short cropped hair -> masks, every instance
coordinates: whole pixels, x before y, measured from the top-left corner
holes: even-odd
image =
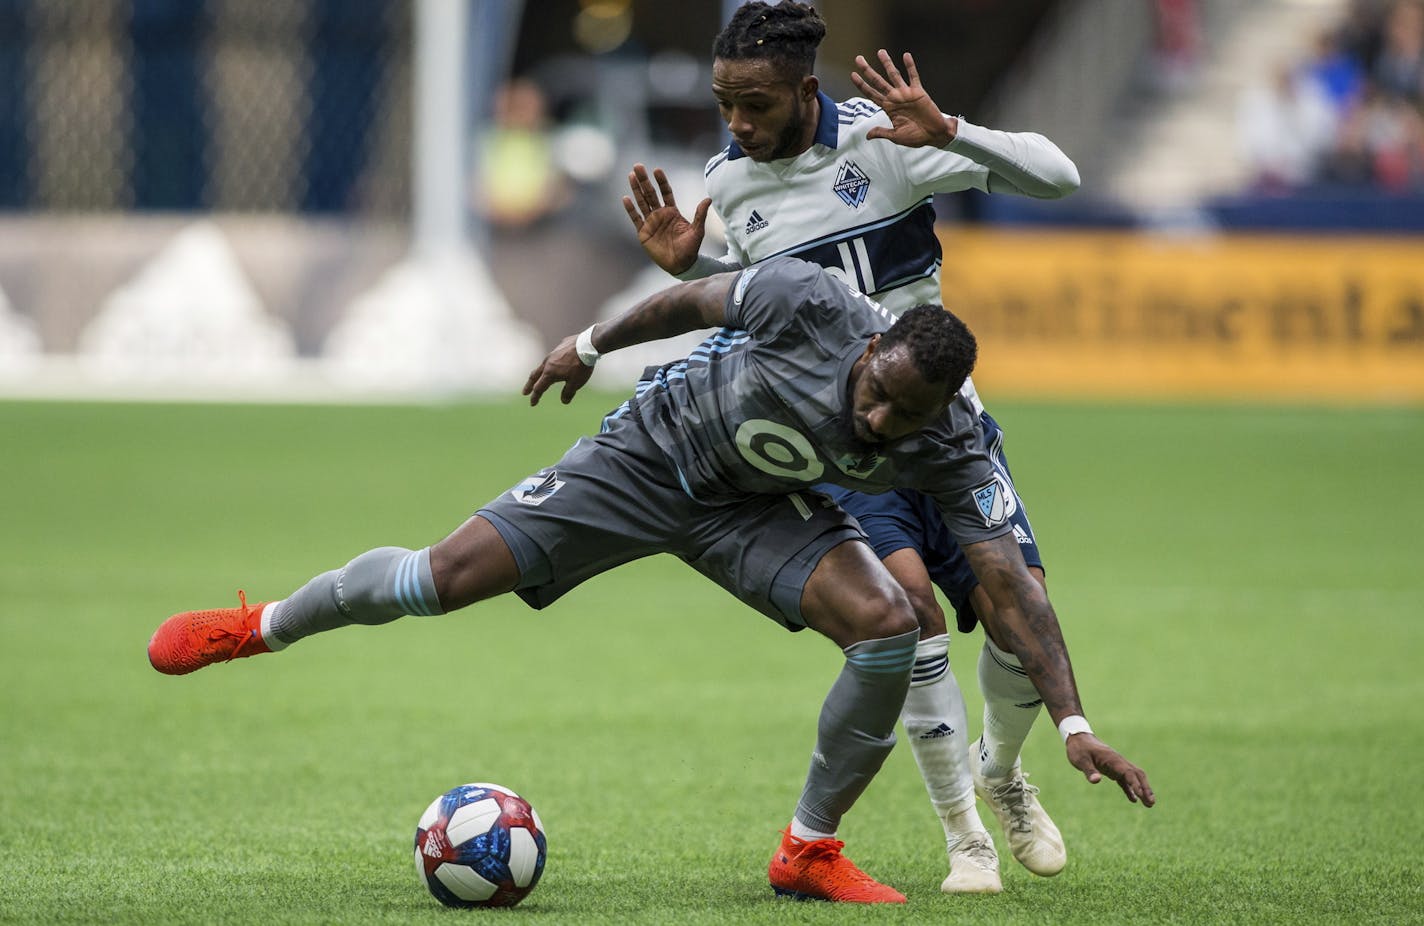
[[[734,13],[727,25],[716,37],[713,47],[713,58],[728,60],[765,59],[797,72],[798,77],[810,75],[814,69],[816,51],[826,32],[826,25],[814,7],[789,0],[774,4],[753,0],[742,5]]]
[[[938,305],[921,304],[904,312],[881,338],[876,351],[885,351],[903,345],[908,349],[914,367],[927,383],[944,383],[948,394],[958,391],[971,372],[977,359],[977,341],[966,324],[951,312]]]

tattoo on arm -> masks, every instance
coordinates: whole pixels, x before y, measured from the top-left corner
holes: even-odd
[[[1029,573],[1011,533],[994,540],[967,545],[966,555],[992,603],[992,614],[979,616],[994,627],[997,637],[1008,644],[1037,689],[1055,723],[1066,715],[1083,713],[1067,649],[1057,618],[1044,590]]]
[[[599,325],[595,333],[594,345],[601,353],[722,324],[725,317],[725,302],[734,278],[733,273],[713,276],[672,286],[644,299],[616,318]]]

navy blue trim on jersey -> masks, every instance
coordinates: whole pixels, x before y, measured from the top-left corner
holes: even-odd
[[[794,256],[843,273],[846,280],[866,294],[881,293],[932,275],[941,267],[942,248],[935,232],[935,214],[930,196],[892,217],[839,231],[792,247],[762,259],[758,263],[784,256]]]
[[[727,160],[730,154],[730,145],[729,148],[725,148],[710,160],[704,172],[704,177],[708,176],[719,166]]]
[[[813,144],[819,144],[832,149],[838,148],[839,130],[839,105],[822,91],[818,91],[817,98],[820,105],[820,112]],[[747,156],[736,142],[732,141],[725,150],[727,160],[734,160]],[[710,174],[717,164],[713,163],[708,166],[705,174]]]
[[[838,120],[840,125],[849,125],[862,118],[872,117],[883,111],[880,107],[863,100],[858,100],[853,102],[845,102],[838,104]]]

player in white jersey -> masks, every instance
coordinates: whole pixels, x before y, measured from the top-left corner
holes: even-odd
[[[733,141],[706,165],[707,192],[690,221],[680,213],[664,173],[635,165],[624,204],[644,247],[659,266],[682,279],[693,279],[790,254],[820,264],[897,314],[918,303],[941,303],[941,247],[934,231],[933,194],[971,189],[1054,199],[1076,190],[1080,179],[1073,162],[1041,134],[994,131],[943,113],[923,89],[910,54],[903,77],[888,54],[880,51],[881,74],[861,57],[852,78],[865,96],[838,103],[821,91],[811,69],[825,28],[814,8],[799,3],[750,3],[740,7],[714,44],[713,91]],[[985,700],[984,735],[971,747],[963,698],[948,664],[946,620],[934,594],[938,584],[958,612],[960,630],[967,632],[990,605],[932,505],[910,491],[870,497],[832,489],[830,493],[862,522],[882,560],[909,594],[922,627],[915,676],[901,717],[945,834],[951,869],[941,888],[948,892],[996,892],[1002,889],[997,853],[974,808],[976,790],[999,818],[1015,857],[1037,875],[1055,875],[1067,861],[1060,834],[1025,781],[1017,757],[1040,708],[1039,697],[1011,648],[987,632],[978,667]],[[1002,504],[1010,509],[1022,552],[1038,582],[1044,575],[1034,536],[1002,455],[1002,434],[968,381],[961,392],[982,415],[985,440],[1002,478]],[[709,207],[714,204],[726,227],[728,254],[721,259],[699,254]]]

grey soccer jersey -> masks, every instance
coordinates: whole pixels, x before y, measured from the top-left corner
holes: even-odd
[[[988,539],[1008,530],[1003,492],[983,443],[976,407],[961,396],[940,420],[917,434],[875,449],[854,438],[847,387],[850,371],[872,335],[888,328],[893,320],[883,308],[816,265],[792,258],[779,258],[742,271],[726,304],[726,326],[685,359],[666,365],[642,383],[631,404],[675,468],[685,493],[704,503],[751,494],[782,494],[827,482],[874,494],[898,487],[917,489],[934,498],[954,536],[963,544]]]

